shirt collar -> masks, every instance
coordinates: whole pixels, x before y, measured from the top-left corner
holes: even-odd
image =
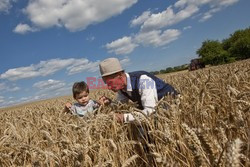
[[[126,73],[125,72],[127,81],[127,86],[126,91],[130,91],[131,93],[132,89],[131,80],[129,75],[130,74]]]

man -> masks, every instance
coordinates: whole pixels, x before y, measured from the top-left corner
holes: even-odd
[[[123,70],[119,61],[117,58],[109,58],[104,60],[99,64],[100,72],[104,81],[107,85],[109,89],[117,93],[117,101],[124,103],[129,101],[127,100],[132,100],[133,102],[137,102],[139,110],[140,108],[144,114],[148,116],[155,112],[155,108],[157,101],[168,94],[175,96],[179,93],[170,85],[153,75],[145,71],[138,71],[127,73]],[[130,122],[135,120],[132,114],[116,114],[117,120],[121,122]],[[99,99],[105,104],[109,103],[108,102],[107,97],[103,97]]]

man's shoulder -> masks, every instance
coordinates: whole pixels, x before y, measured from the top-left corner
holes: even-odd
[[[128,73],[131,77],[137,77],[141,79],[153,79],[151,78],[155,75],[148,73],[150,72],[144,71],[136,71]]]
[[[128,72],[128,74],[144,74],[148,73],[148,72],[141,70],[137,71]]]
[[[149,76],[145,74],[144,74],[140,76],[140,80],[153,80],[152,77]]]
[[[145,71],[132,71],[134,72],[130,72],[128,73],[131,78],[136,77],[136,78],[140,78],[140,76],[145,75],[150,77],[153,75]]]

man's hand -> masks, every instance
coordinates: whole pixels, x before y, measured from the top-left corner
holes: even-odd
[[[115,116],[115,118],[118,122],[123,123],[124,121],[124,116],[125,115],[121,114],[116,113]]]
[[[109,105],[111,103],[111,99],[109,99],[109,98],[105,96],[102,96],[100,97],[98,102],[102,105]]]

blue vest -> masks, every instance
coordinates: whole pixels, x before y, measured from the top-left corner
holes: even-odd
[[[170,84],[166,83],[162,80],[151,74],[145,71],[136,71],[134,72],[128,73],[130,77],[132,90],[131,96],[130,96],[125,92],[121,91],[121,93],[134,102],[137,102],[139,106],[138,107],[139,109],[143,109],[143,107],[141,101],[141,96],[139,93],[139,86],[140,76],[142,75],[146,75],[151,78],[155,81],[156,88],[157,90],[158,100],[159,100],[166,95],[169,94],[174,96],[178,94],[178,93]],[[146,81],[144,82],[146,87],[147,88],[153,88],[153,87],[152,83]]]

